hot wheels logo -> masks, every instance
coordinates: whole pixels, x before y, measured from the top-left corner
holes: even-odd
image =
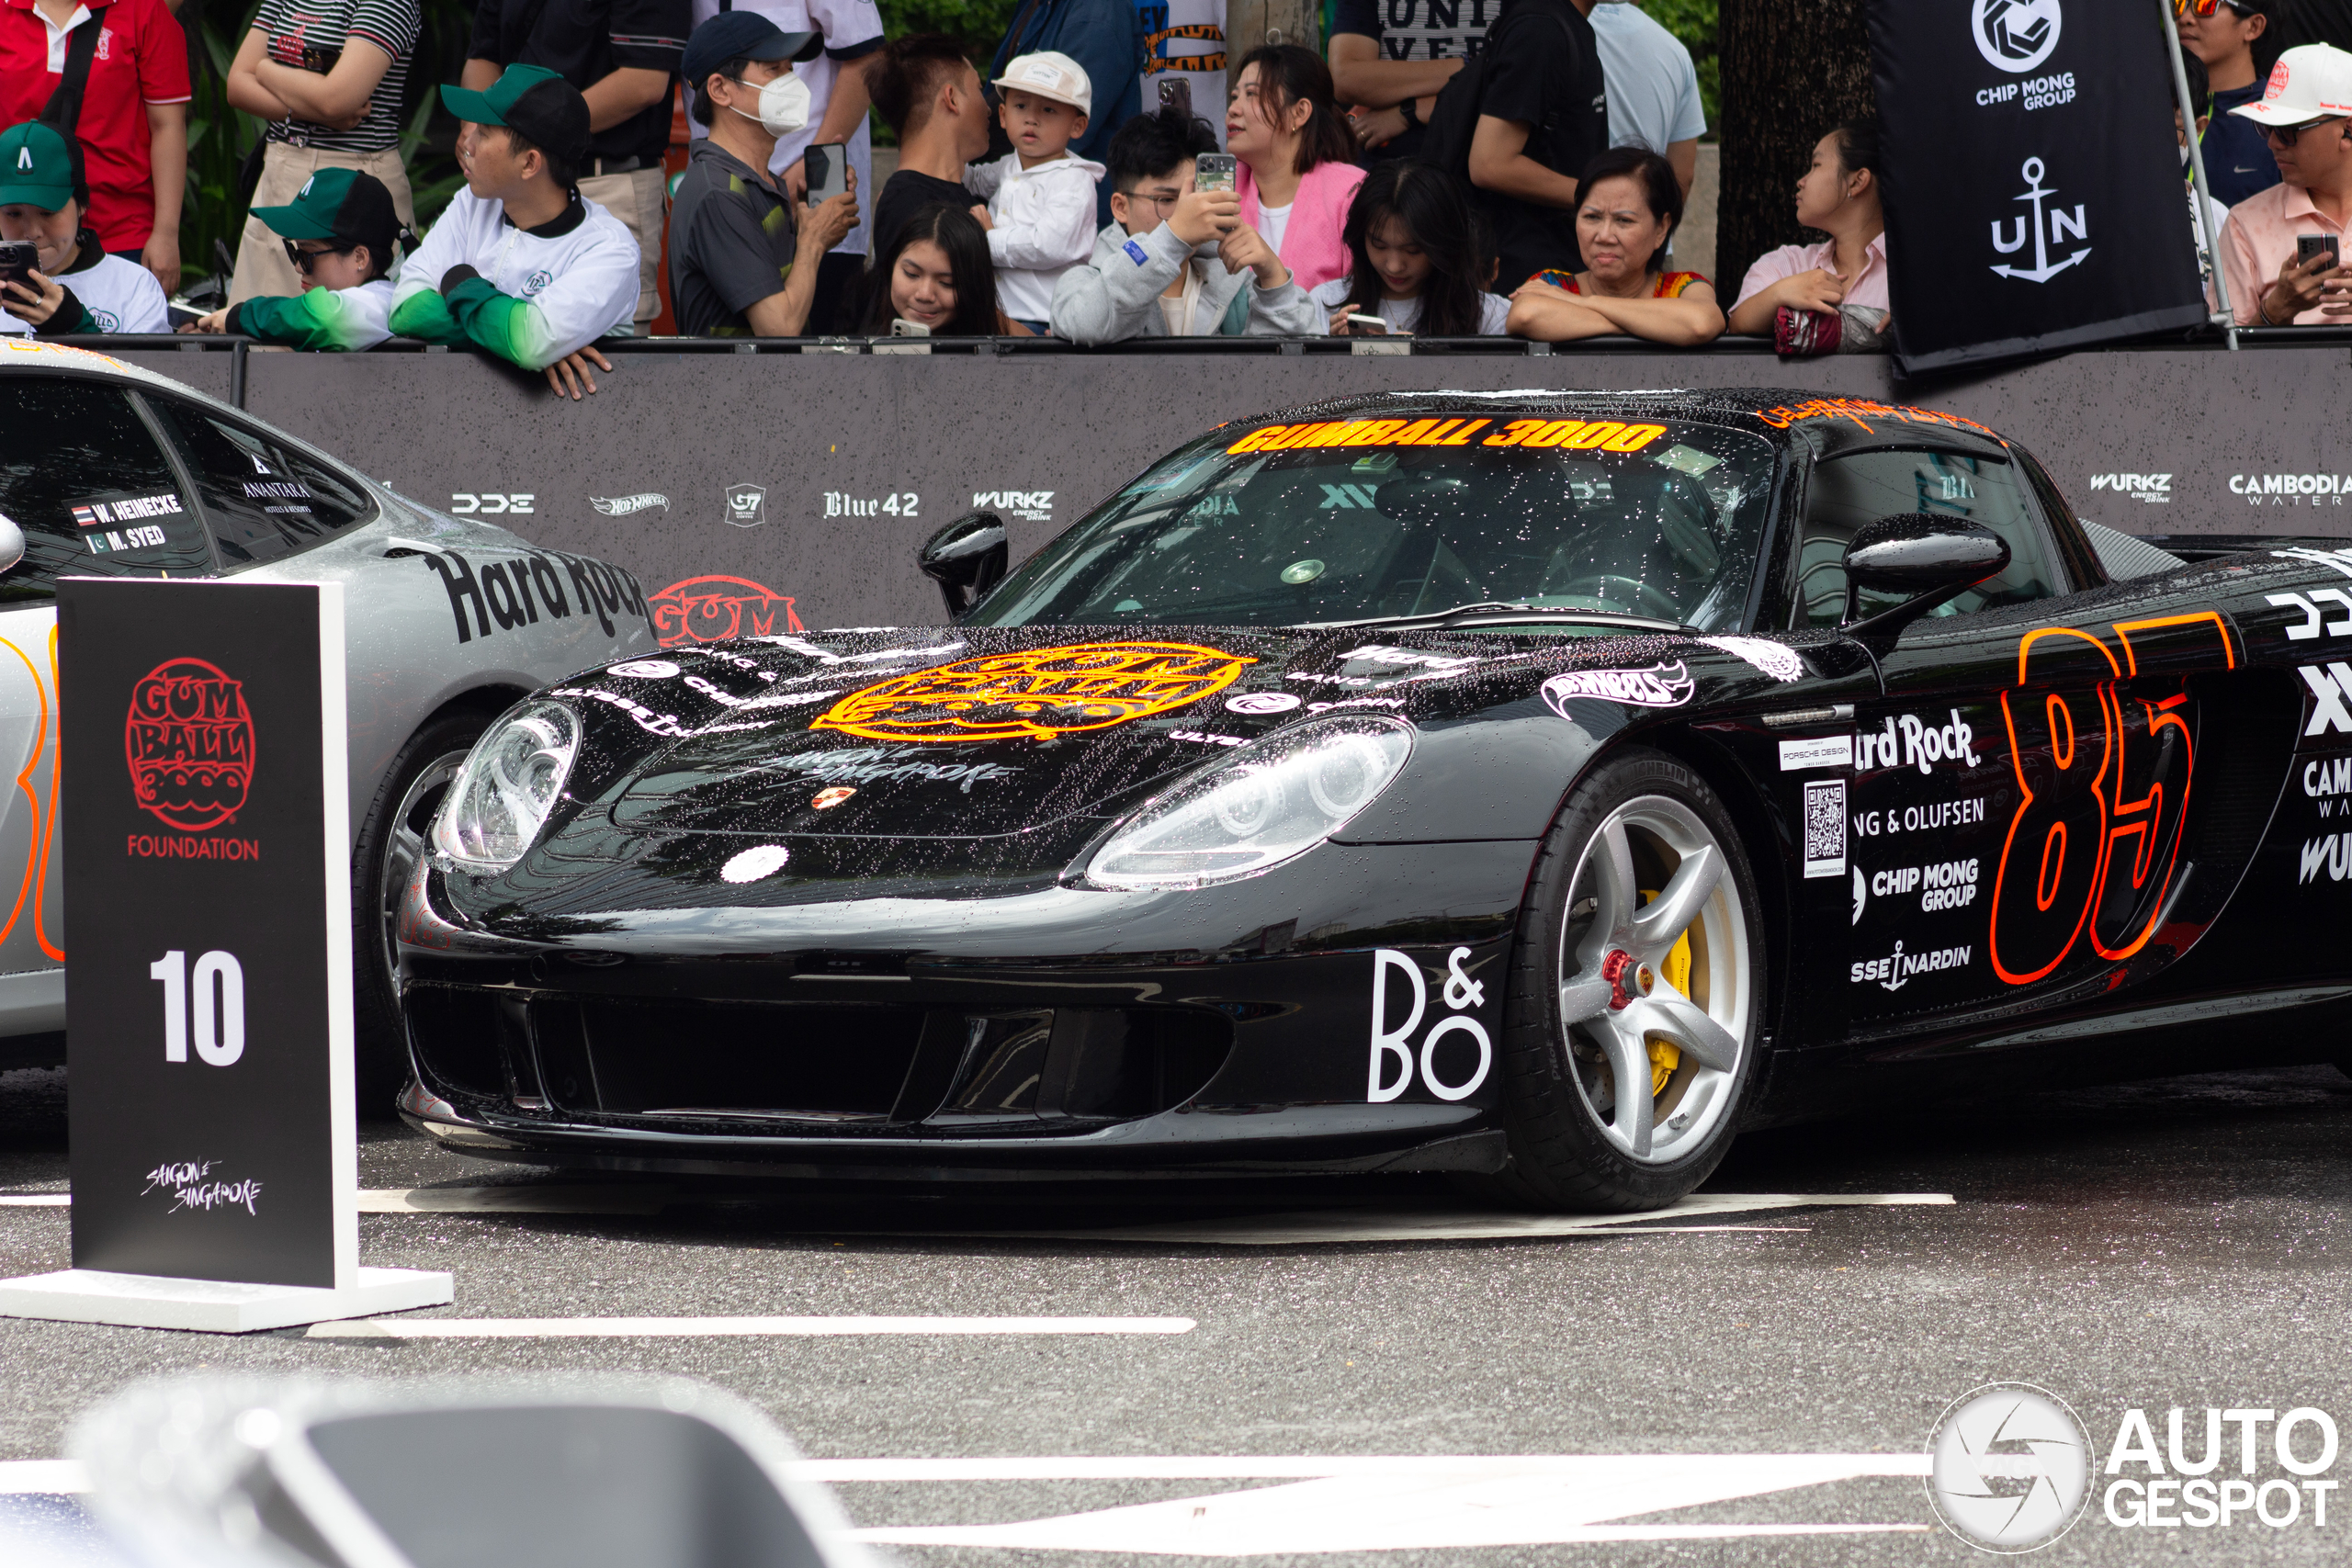
[[[253,778],[256,733],[239,682],[203,660],[175,659],[157,667],[134,685],[125,732],[126,754],[137,805],[170,826],[189,832],[203,831],[229,820],[244,806]]]

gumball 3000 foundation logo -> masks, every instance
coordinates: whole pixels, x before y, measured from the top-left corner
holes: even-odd
[[[255,729],[239,682],[204,660],[175,659],[156,667],[134,685],[125,728],[126,755],[137,805],[172,828],[198,833],[230,820],[245,804],[253,778],[255,752]]]
[[[1172,643],[1137,642],[1071,645],[980,656],[900,675],[846,695],[810,726],[888,741],[916,742],[1046,739],[1060,734],[1097,729],[1184,706],[1230,686],[1253,659],[1204,647]]]

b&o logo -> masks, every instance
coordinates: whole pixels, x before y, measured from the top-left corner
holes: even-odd
[[[255,750],[255,730],[239,682],[209,662],[177,658],[156,667],[135,684],[126,722],[126,755],[137,805],[174,829],[198,833],[227,821],[244,806],[252,781]]]
[[[1974,0],[1971,19],[1971,32],[1983,57],[1995,67],[2016,74],[2030,71],[2048,59],[2059,41],[2062,27],[2061,0]]]
[[[2073,1411],[2059,1397],[2033,1385],[2004,1382],[1986,1385],[1962,1395],[1945,1409],[1930,1438],[1928,1495],[1940,1520],[1955,1535],[1984,1551],[2006,1554],[2028,1553],[2056,1541],[2079,1519],[2088,1498],[2092,1457],[2087,1433]]]

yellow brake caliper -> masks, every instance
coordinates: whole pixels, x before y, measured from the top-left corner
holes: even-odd
[[[1677,991],[1688,997],[1692,958],[1689,933],[1684,931],[1660,964],[1660,976]],[[1652,1067],[1652,1096],[1661,1095],[1679,1063],[1679,1049],[1662,1038],[1653,1035],[1645,1043]],[[1657,890],[1643,890],[1641,896],[1645,905],[1658,897]]]

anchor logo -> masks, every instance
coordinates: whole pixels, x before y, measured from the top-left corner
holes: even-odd
[[[2062,261],[2051,262],[2048,247],[2071,236],[2077,241],[2087,237],[2084,204],[2076,204],[2070,212],[2054,207],[2044,215],[2043,199],[2057,193],[2041,186],[2045,166],[2040,157],[2029,157],[2020,168],[2029,188],[2014,200],[2032,202],[2031,229],[2035,265],[2030,269],[2004,265],[1992,265],[1991,270],[2002,276],[2041,283],[2085,260],[2092,252],[2086,245]],[[1990,224],[1993,246],[1998,254],[2010,254],[2022,251],[2027,240],[2028,216],[2020,214],[2014,220],[2010,236],[2005,241],[2001,220]]]

